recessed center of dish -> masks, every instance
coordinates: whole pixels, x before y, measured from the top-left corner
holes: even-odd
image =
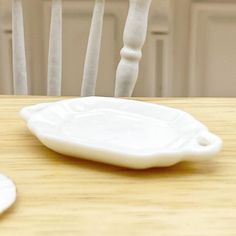
[[[163,121],[129,113],[112,110],[100,110],[94,110],[85,114],[75,115],[71,120],[66,122],[67,125],[64,128],[64,133],[71,138],[77,139],[81,143],[88,144],[102,148],[110,148],[117,151],[136,152],[138,151],[142,153],[149,152],[158,148],[161,149],[165,147],[175,140],[179,135],[165,123]]]

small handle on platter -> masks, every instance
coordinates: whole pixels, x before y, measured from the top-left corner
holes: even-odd
[[[188,154],[186,159],[184,159],[188,161],[192,160],[196,160],[196,155],[201,161],[201,156],[203,160],[207,158],[205,157],[209,157],[216,154],[221,150],[223,143],[221,139],[217,136],[213,134],[208,131],[204,131],[204,132],[199,133],[190,143],[188,146],[187,151]]]

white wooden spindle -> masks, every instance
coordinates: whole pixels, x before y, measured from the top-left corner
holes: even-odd
[[[123,96],[130,97],[132,94],[137,80],[139,69],[139,62],[142,56],[142,48],[144,44],[146,38],[148,21],[148,17],[150,6],[152,0],[130,0],[129,3],[130,3],[128,17],[126,23],[124,34],[124,46],[121,52],[121,60],[118,66],[116,76],[116,83],[115,96],[118,97],[125,97]]]
[[[60,96],[61,94],[61,90],[62,68],[62,4],[61,0],[52,0],[51,22],[50,33],[49,47],[48,62],[48,79],[47,94],[50,96]]]
[[[28,93],[27,80],[26,57],[25,52],[24,29],[23,14],[22,5],[22,1],[20,0],[12,0],[12,24],[13,34],[12,39],[13,61],[13,70],[14,90],[14,94],[17,95],[27,95]]]
[[[84,67],[84,72],[82,85],[81,92],[81,96],[91,96],[95,95],[96,84],[98,71],[100,53],[103,23],[104,14],[105,0],[96,0],[95,3],[90,31],[87,50]]]

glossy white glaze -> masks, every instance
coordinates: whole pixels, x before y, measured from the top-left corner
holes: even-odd
[[[158,166],[169,166],[185,160],[190,161],[195,161],[208,159],[216,154],[220,151],[222,144],[221,139],[208,131],[207,127],[185,112],[163,106],[147,103],[123,99],[114,98],[92,97],[72,99],[53,103],[36,105],[24,108],[21,113],[29,128],[38,138],[42,143],[53,150],[63,154],[112,164],[127,167],[140,169]]]

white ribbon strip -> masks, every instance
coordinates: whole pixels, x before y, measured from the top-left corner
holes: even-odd
[[[81,96],[91,96],[95,95],[96,85],[98,70],[100,54],[101,43],[103,24],[104,12],[105,4],[105,0],[96,0],[95,3],[92,20],[88,44],[86,56],[84,68],[84,72],[82,85],[81,92]]]
[[[48,81],[47,94],[50,96],[59,96],[61,95],[61,91],[62,69],[62,4],[61,0],[52,0],[51,22],[50,33],[49,47],[48,64]]]
[[[13,70],[14,90],[14,94],[17,95],[27,95],[28,93],[27,80],[26,57],[25,53],[24,31],[24,25],[23,18],[22,1],[20,0],[13,0],[12,3],[12,20],[13,38],[12,42],[13,56]]]

